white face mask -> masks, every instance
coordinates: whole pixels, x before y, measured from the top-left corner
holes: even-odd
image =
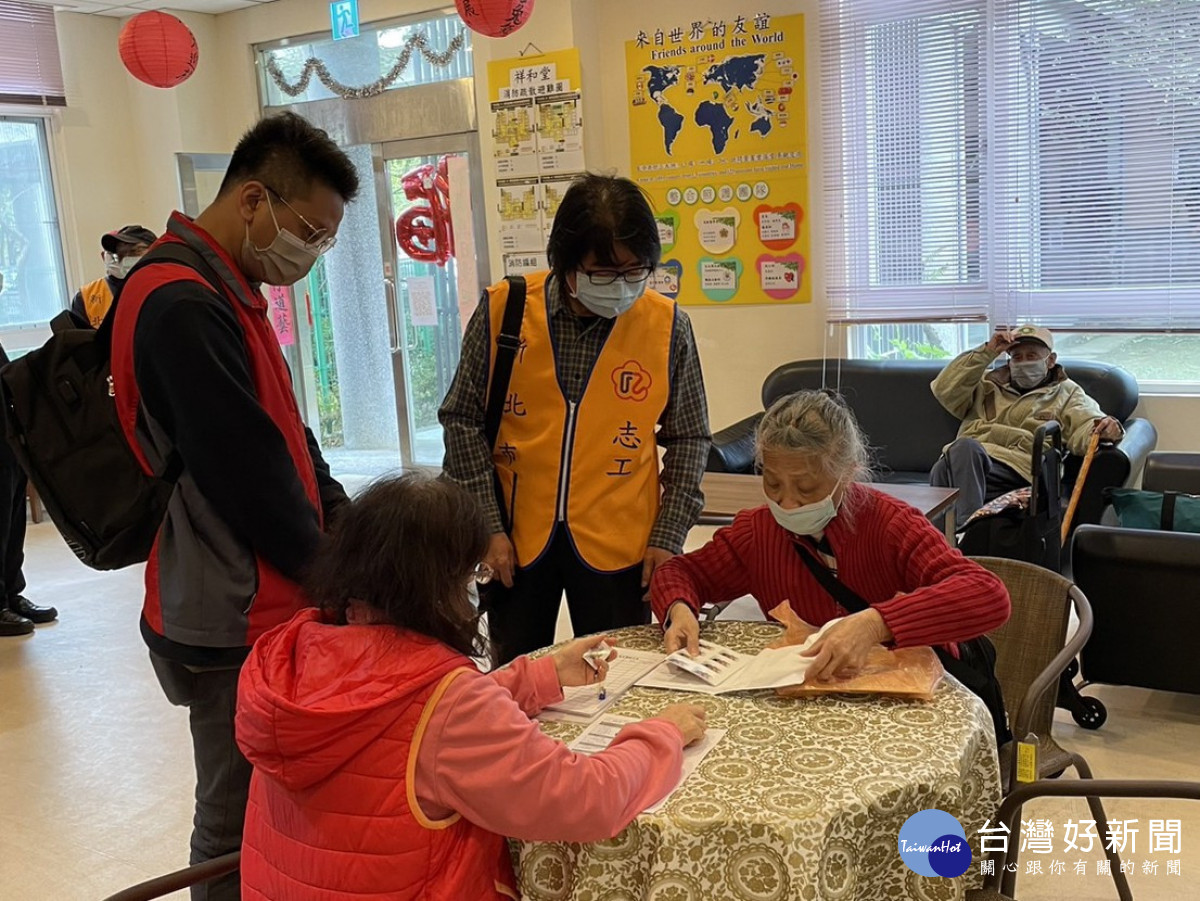
[[[772,514],[779,525],[793,534],[809,536],[821,533],[836,516],[838,511],[831,492],[825,499],[790,510],[784,508],[768,497],[767,504]]]
[[[596,315],[606,318],[614,318],[629,310],[645,291],[648,279],[632,284],[620,279],[606,285],[595,285],[587,273],[580,271],[576,273],[576,298],[583,306]]]
[[[274,213],[270,195],[267,194],[268,208],[277,230],[276,238],[265,248],[258,248],[251,242],[248,222],[243,243],[243,257],[246,262],[255,261],[262,274],[251,272],[246,273],[267,284],[278,286],[289,286],[305,277],[315,264],[319,254],[298,237],[279,225]]]
[[[474,609],[478,610],[480,606],[480,602],[479,585],[473,577],[468,584],[467,591],[467,597]]]
[[[1044,359],[1021,362],[1013,361],[1009,364],[1013,382],[1020,388],[1027,389],[1035,387],[1047,378],[1048,370],[1048,357]]]
[[[117,280],[124,280],[132,269],[140,259],[140,256],[128,256],[121,259],[109,259],[106,263],[106,274],[110,277]]]

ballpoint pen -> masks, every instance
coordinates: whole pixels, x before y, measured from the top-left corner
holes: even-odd
[[[610,646],[603,642],[597,647],[584,652],[583,657],[584,662],[594,671],[599,679],[600,671],[599,663],[607,660],[611,652]],[[598,700],[602,701],[606,699],[606,689],[604,681],[598,682]]]

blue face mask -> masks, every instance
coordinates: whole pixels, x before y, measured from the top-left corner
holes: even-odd
[[[579,270],[576,274],[576,291],[575,298],[592,313],[605,318],[614,318],[629,310],[645,291],[648,279],[634,284],[618,279],[610,284],[602,285],[593,284],[589,275]]]

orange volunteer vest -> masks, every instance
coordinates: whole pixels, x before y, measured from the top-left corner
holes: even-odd
[[[113,302],[113,295],[106,278],[101,278],[82,287],[80,291],[84,306],[86,315],[92,327],[98,329]]]
[[[628,311],[618,317],[592,370],[579,404],[569,401],[559,384],[545,292],[546,272],[527,274],[527,297],[521,329],[521,346],[515,361],[493,458],[501,486],[518,565],[530,566],[545,552],[559,522],[566,529],[582,561],[599,572],[615,572],[641,563],[660,504],[658,444],[654,433],[670,397],[670,348],[675,318],[675,302],[650,289]],[[509,287],[505,281],[488,288],[491,335],[499,335]],[[494,370],[495,343],[490,356]]]

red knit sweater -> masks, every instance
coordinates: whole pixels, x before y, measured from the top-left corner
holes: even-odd
[[[948,546],[942,534],[914,507],[862,485],[854,485],[857,496],[853,516],[842,512],[826,527],[825,535],[837,560],[838,578],[880,612],[898,647],[951,644],[985,634],[1006,622],[1010,614],[1009,594],[1000,579]],[[777,524],[767,506],[740,512],[730,526],[720,529],[709,543],[695,552],[672,558],[656,570],[650,587],[654,612],[661,623],[672,603],[683,600],[697,611],[702,603],[721,603],[751,593],[765,612],[787,599],[800,618],[817,627],[846,613],[816,580],[792,546],[796,538]]]

